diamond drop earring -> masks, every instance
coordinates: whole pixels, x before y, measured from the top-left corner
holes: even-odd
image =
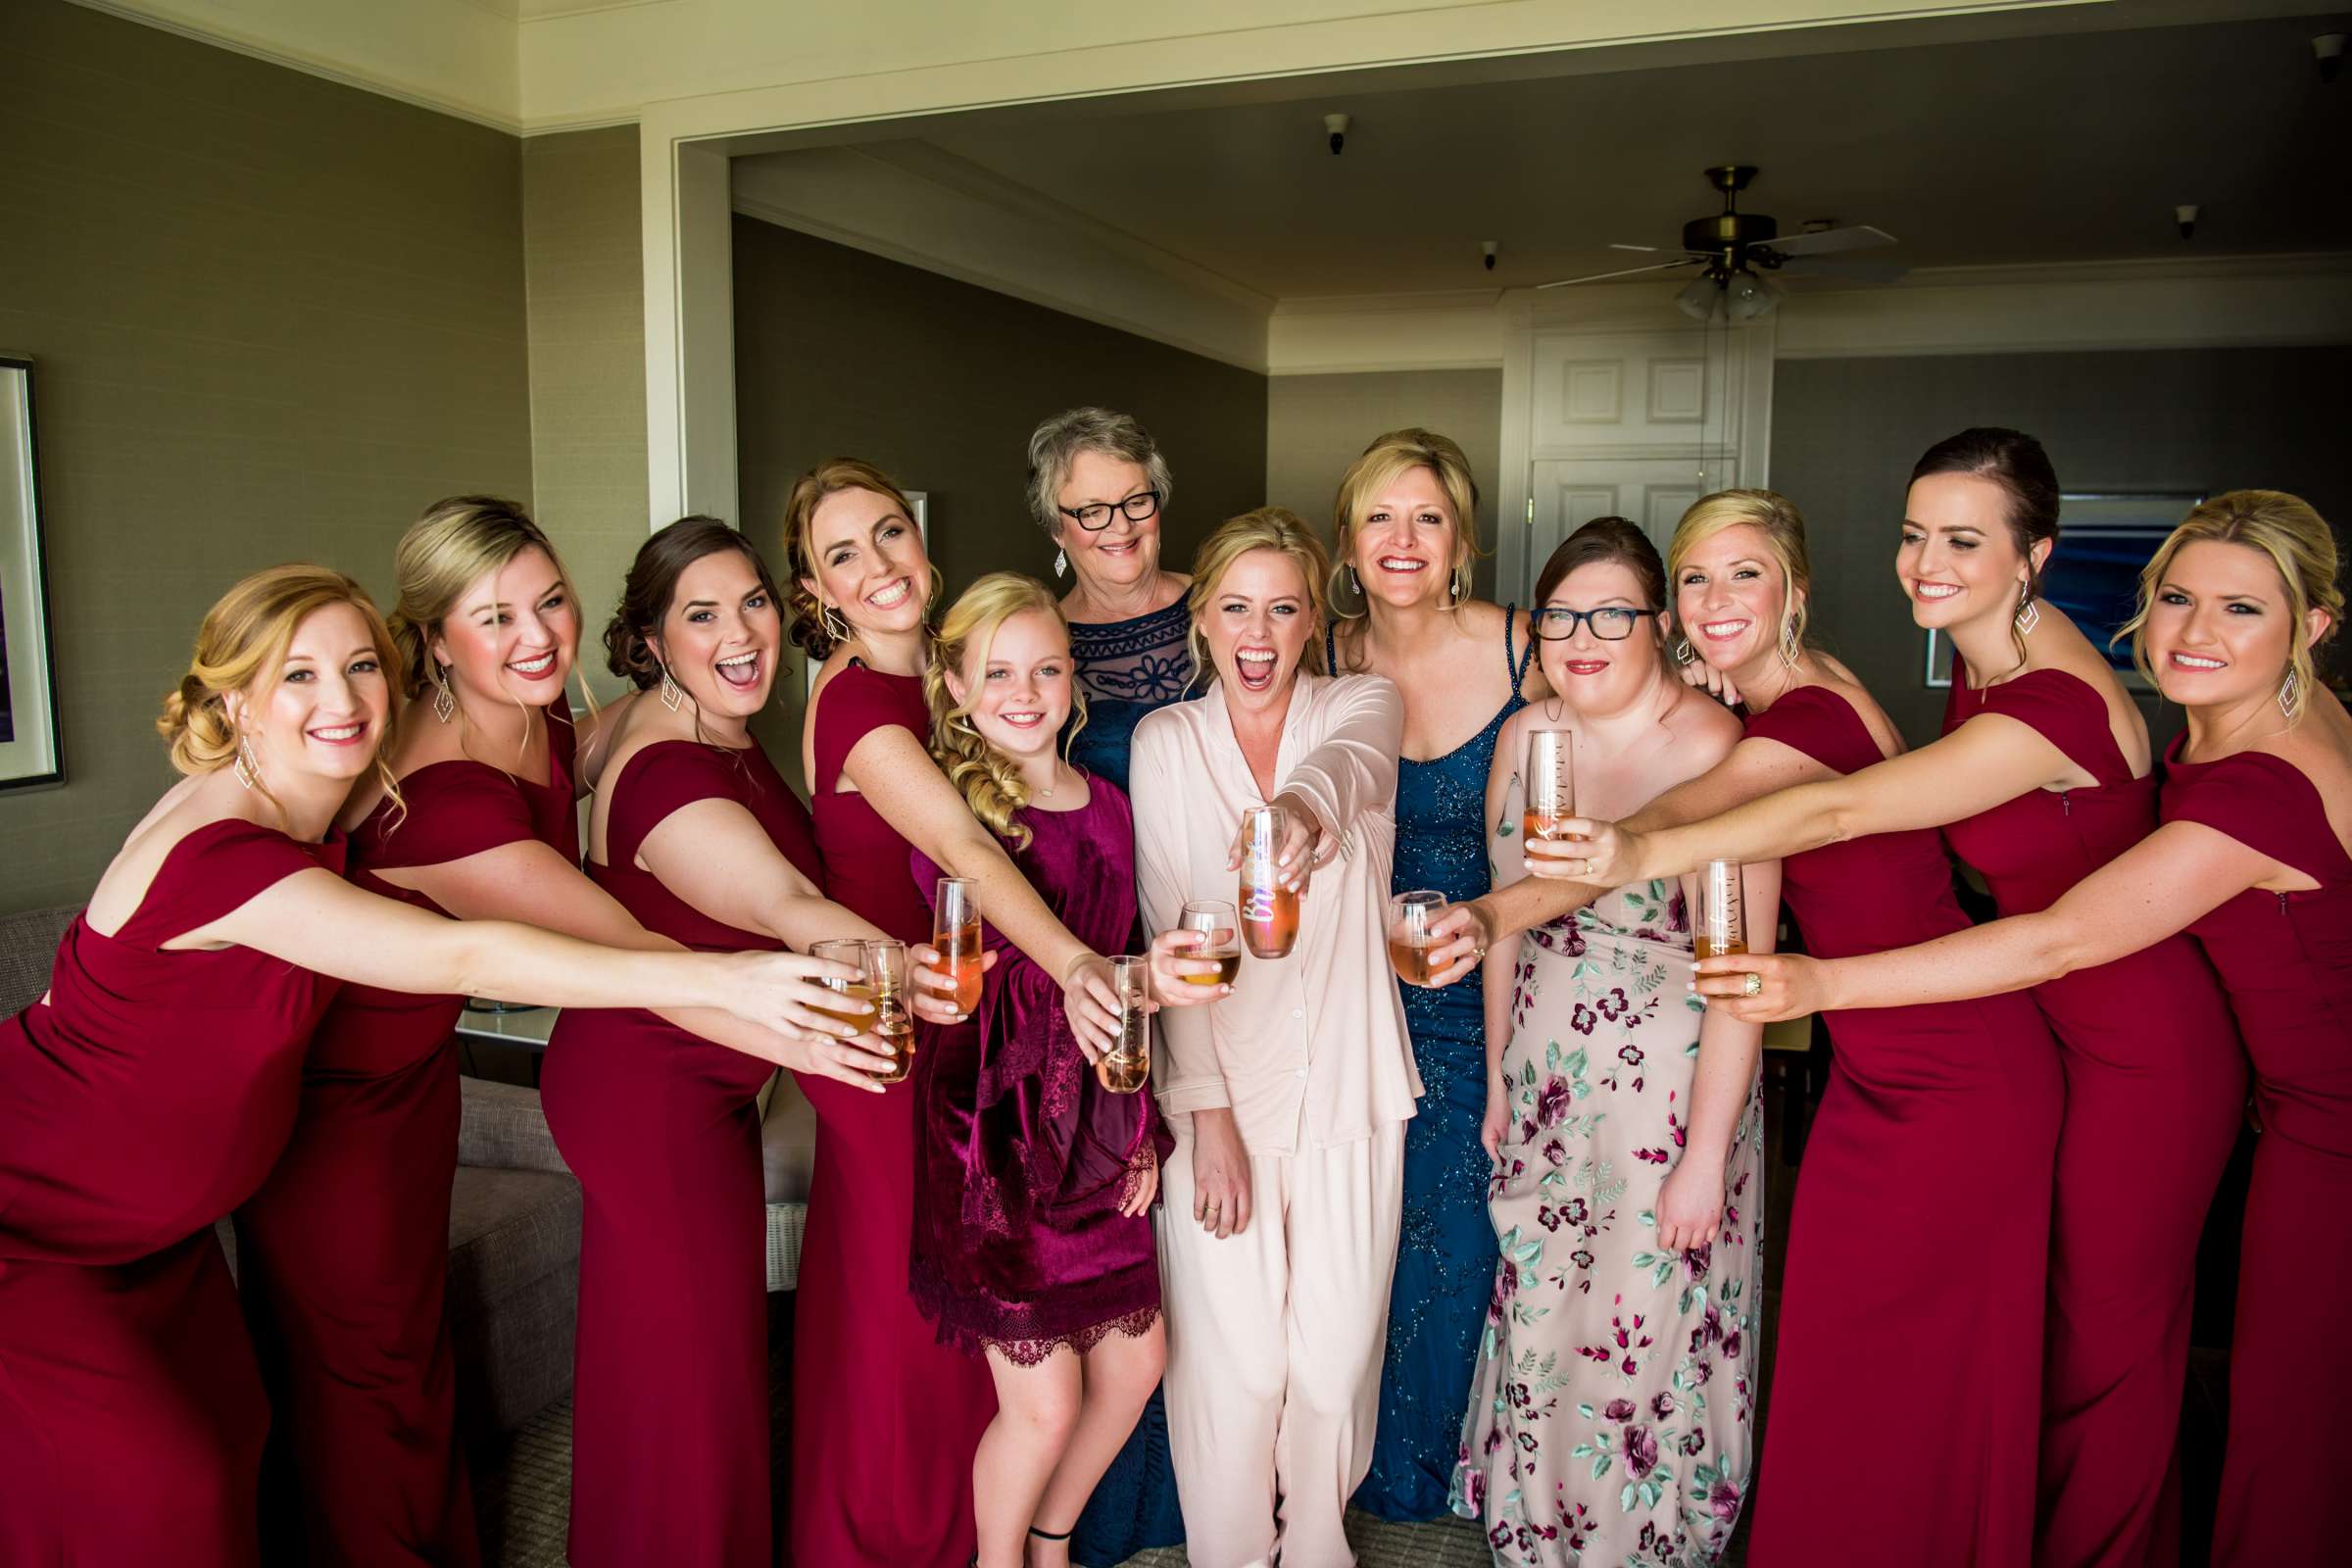
[[[1784,621],[1779,646],[1779,653],[1785,664],[1791,668],[1796,667],[1802,650],[1793,622]]]
[[[447,678],[447,666],[435,663],[433,667],[433,680],[437,689],[432,705],[433,711],[438,721],[445,724],[451,721],[456,710],[454,695]]]
[[[2014,618],[2015,627],[2020,634],[2030,634],[2037,626],[2039,618],[2038,605],[2030,594],[2023,599]]]
[[[1347,568],[1351,591],[1360,598],[1364,595],[1364,589],[1356,568],[1351,564]]]
[[[1064,575],[1067,569],[1068,562],[1065,550],[1057,549],[1054,566],[1054,575],[1058,579]]]
[[[659,699],[666,710],[674,712],[680,706],[683,696],[682,690],[674,680],[664,664],[662,668],[662,676],[658,692]]]
[[[2295,715],[2295,707],[2299,689],[2299,673],[2291,666],[2287,670],[2278,690],[2276,701],[2282,714],[2291,721]]]

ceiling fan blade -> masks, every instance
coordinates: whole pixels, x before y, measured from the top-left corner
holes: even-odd
[[[1890,260],[1863,257],[1799,257],[1792,260],[1779,270],[1788,275],[1874,284],[1891,283],[1905,275],[1910,269],[1904,264]]]
[[[1557,280],[1537,285],[1538,290],[1547,290],[1572,285],[1638,275],[1698,265],[1694,260],[1685,259],[1603,273]]]
[[[1607,248],[1623,251],[1645,253],[1659,253],[1663,248],[1655,246],[1612,242]]]
[[[1895,237],[1871,225],[1850,225],[1840,227],[1781,237],[1769,242],[1769,248],[1785,256],[1815,255],[1898,244]]]

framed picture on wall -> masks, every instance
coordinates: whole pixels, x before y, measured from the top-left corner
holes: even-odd
[[[62,772],[35,458],[31,361],[0,355],[0,789],[30,788],[62,782]]]
[[[2068,615],[2099,649],[2131,689],[2151,691],[2150,683],[2134,668],[2129,642],[2109,643],[2136,612],[2139,573],[2171,531],[2205,498],[2201,493],[2070,493],[2061,496],[2059,542],[2044,573],[2042,599]],[[1952,651],[1948,639],[1933,628],[1927,633],[1925,678],[1928,687],[1948,687],[1952,682]]]
[[[912,512],[912,520],[920,537],[928,544],[928,492],[917,490],[903,491]],[[804,668],[804,697],[812,692],[820,662],[808,659],[796,653],[796,657],[803,657]]]

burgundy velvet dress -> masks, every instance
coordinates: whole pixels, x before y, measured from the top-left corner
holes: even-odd
[[[479,1558],[464,1456],[455,1441],[455,1370],[445,1309],[451,1202],[461,1107],[455,1028],[465,1000],[344,985],[311,1041],[295,1133],[267,1183],[238,1212],[239,1286],[274,1415],[264,1501],[268,1555],[293,1562],[474,1564]],[[449,913],[423,894],[388,883],[376,871],[440,865],[516,842],[544,842],[573,864],[579,857],[572,780],[574,733],[562,704],[549,710],[549,779],[542,785],[472,760],[420,766],[402,781],[405,815],[388,797],[352,832],[346,875],[362,889],[439,914]]]
[[[287,876],[316,866],[341,872],[343,841],[312,845],[238,819],[200,826],[170,850],[136,910],[109,937],[77,916],[60,943],[49,997],[0,1026],[0,1564],[200,1568],[252,1562],[257,1550],[256,1486],[270,1410],[214,1225],[259,1187],[284,1145],[300,1099],[303,1051],[337,983],[247,948],[166,952],[164,943],[226,915]]]
[[[2229,1430],[2212,1562],[2226,1567],[2341,1562],[2345,1552],[2338,1445],[2352,1397],[2352,1344],[2341,1315],[2352,1286],[2352,865],[2311,779],[2291,763],[2262,752],[2246,752],[2209,763],[2185,763],[2176,742],[2161,802],[2164,819],[2202,823],[2315,879],[2318,889],[2285,893],[2249,889],[2210,911],[2189,927],[2220,973],[2251,1058],[2259,1133],[2246,1209],[2230,1366]]]
[[[2035,1560],[2046,1568],[2170,1564],[2180,1558],[2177,1436],[2184,1386],[2195,1257],[2204,1218],[2239,1127],[2245,1081],[2244,1054],[2218,981],[2194,941],[2181,934],[2107,964],[2048,981],[2032,992],[2059,1044],[2067,1094],[2056,1161]],[[2039,911],[2157,827],[2157,779],[2131,776],[2098,690],[2064,670],[2035,670],[1979,693],[1957,662],[1943,727],[1946,734],[1982,711],[2005,715],[2034,729],[2098,781],[2094,788],[2026,794],[1945,829],[1953,850],[1983,873],[2003,917]]]
[[[1116,1095],[1102,1089],[1067,1023],[1059,986],[989,926],[985,944],[1001,956],[986,977],[980,1008],[964,1024],[931,1030],[912,1078],[918,1122],[910,1282],[916,1304],[939,1324],[939,1338],[975,1355],[992,1347],[1018,1364],[1037,1364],[1064,1345],[1081,1354],[1112,1332],[1141,1336],[1160,1315],[1160,1291],[1152,1220],[1119,1213],[1120,1203],[1174,1147],[1150,1092]],[[1100,953],[1118,951],[1137,920],[1133,821],[1127,797],[1106,781],[1090,778],[1088,804],[1068,812],[1022,809],[1017,818],[1034,836],[1011,858],[1071,933]],[[942,870],[918,850],[910,858],[917,887],[932,890]]]
[[[1832,1076],[1805,1149],[1796,1191],[1748,1560],[1760,1568],[1877,1563],[1962,1568],[2011,1568],[2031,1558],[2052,1169],[2064,1092],[2054,1041],[2029,995],[2018,993],[1972,1001],[1831,1013]],[[1921,943],[1966,928],[1939,835],[1926,829],[1846,840],[1783,860],[1783,896],[1811,955],[1832,959]],[[1884,760],[1862,719],[1843,699],[1820,687],[1798,687],[1745,722],[1748,736],[1778,741],[1847,775]]]
[[[542,1102],[561,1152],[582,1184],[584,1201],[575,1361],[569,1557],[574,1568],[766,1564],[772,1556],[760,1091],[776,1071],[768,1061],[703,1040],[644,1009],[568,1009],[561,1015],[543,1066]],[[634,862],[646,836],[678,809],[703,800],[734,801],[750,810],[780,853],[807,875],[817,866],[805,808],[760,748],[731,751],[681,739],[647,744],[605,780],[607,862],[588,861],[587,872],[647,929],[704,952],[781,951],[773,935],[727,926],[697,910]]]
[[[984,1366],[940,1344],[906,1290],[916,1148],[912,1079],[876,1097],[824,1078],[801,1080],[818,1122],[800,1282],[796,1296],[790,1558],[800,1568],[962,1568],[975,1548],[970,1465],[980,1436],[994,1415],[994,1391]],[[897,726],[922,737],[930,723],[917,678],[889,675],[855,663],[835,676],[818,697],[813,742],[812,807],[826,895],[902,941],[928,942],[930,917],[909,869],[910,847],[859,794],[833,792],[849,751],[876,728]]]

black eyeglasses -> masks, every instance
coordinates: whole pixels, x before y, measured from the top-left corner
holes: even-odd
[[[1557,607],[1545,607],[1533,612],[1533,624],[1536,636],[1545,640],[1567,640],[1575,635],[1580,623],[1589,624],[1595,638],[1608,641],[1625,640],[1642,619],[1659,612],[1622,607],[1603,607],[1588,611]]]
[[[1116,503],[1095,503],[1073,509],[1056,507],[1058,511],[1088,532],[1099,532],[1108,526],[1115,512],[1131,522],[1141,522],[1155,515],[1160,506],[1160,493],[1155,490],[1144,490],[1131,495]]]

